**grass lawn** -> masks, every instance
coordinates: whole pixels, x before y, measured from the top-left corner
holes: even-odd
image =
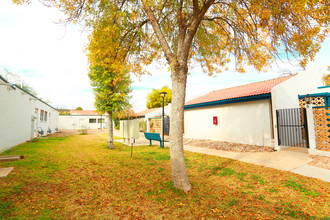
[[[161,149],[157,146],[134,147],[133,159],[129,147],[116,143],[116,149],[112,150],[106,148],[106,135],[102,134],[95,135],[78,135],[67,137],[42,139],[37,142],[32,142],[19,145],[1,155],[25,155],[24,159],[0,164],[1,168],[11,166],[16,167],[8,177],[0,179],[0,219],[20,219],[31,218],[36,219],[59,218],[81,219],[138,218],[172,219],[177,218],[276,219],[311,219],[320,218],[329,219],[329,200],[330,188],[329,184],[320,180],[228,159],[188,152],[185,152],[188,174],[193,187],[191,192],[186,194],[174,188],[171,181],[171,169],[169,149]]]

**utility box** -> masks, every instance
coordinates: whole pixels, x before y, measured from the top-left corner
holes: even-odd
[[[120,120],[120,136],[125,139],[130,140],[132,137],[136,139],[139,139],[139,120],[137,119],[133,119],[135,120]]]

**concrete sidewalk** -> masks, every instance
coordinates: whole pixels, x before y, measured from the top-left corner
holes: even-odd
[[[313,166],[307,164],[314,160],[309,157],[307,149],[303,148],[292,147],[285,150],[272,152],[239,152],[225,151],[206,148],[184,145],[184,150],[187,151],[228,158],[245,162],[263,166],[291,172],[309,177],[318,178],[324,181],[330,182],[330,170]],[[140,133],[139,140],[138,138],[133,146],[145,145],[149,145],[149,141],[145,138],[143,133]],[[131,145],[126,141],[126,142],[122,139],[115,141],[123,143],[127,145]],[[153,140],[152,144],[159,146],[159,142]],[[169,148],[169,143],[165,141],[165,146]]]
[[[238,152],[224,151],[212,149],[198,147],[188,146],[184,145],[184,150],[194,152],[228,158],[245,162],[263,166],[291,172],[296,173],[301,175],[320,179],[324,181],[330,182],[330,170],[313,166],[307,165],[309,163],[314,160],[308,156],[307,149],[301,148],[296,148],[292,147],[285,150],[272,152]]]

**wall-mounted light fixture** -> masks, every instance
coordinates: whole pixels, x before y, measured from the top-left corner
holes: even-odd
[[[306,107],[308,107],[311,102],[311,96],[308,94],[307,94],[304,99],[307,105]]]

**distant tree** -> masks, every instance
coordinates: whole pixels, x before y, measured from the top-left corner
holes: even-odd
[[[322,79],[323,79],[325,86],[330,86],[330,66],[328,66],[327,70],[329,73],[323,75]]]
[[[78,107],[74,110],[83,110],[83,108],[82,107]]]
[[[2,76],[6,79],[12,84],[16,84],[26,91],[35,96],[37,96],[37,94],[36,90],[26,83],[24,80],[22,81],[20,76],[18,74],[11,72],[6,69],[4,69],[1,73]]]
[[[126,108],[120,111],[116,112],[116,114],[114,114],[114,118],[120,120],[127,120],[127,118],[132,119],[130,118],[134,118],[136,117],[136,113],[134,112],[135,111],[129,108]]]
[[[164,106],[168,105],[168,103],[171,103],[172,99],[172,90],[167,86],[165,86],[160,89],[153,89],[151,93],[148,94],[147,99],[146,105],[148,109],[160,107],[162,107],[162,97],[160,96],[160,92],[167,92],[167,93],[164,99]]]

